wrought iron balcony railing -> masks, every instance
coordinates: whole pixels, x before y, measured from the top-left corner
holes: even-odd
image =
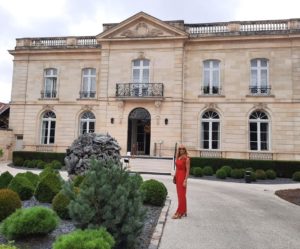
[[[41,91],[41,98],[44,99],[49,99],[56,98],[57,94],[57,91]]]
[[[117,83],[116,86],[116,97],[121,97],[128,98],[126,97],[133,98],[148,98],[146,97],[152,98],[159,97],[163,97],[163,93],[164,87],[162,83]]]
[[[202,90],[202,94],[207,95],[217,95],[221,94],[221,87],[214,86],[210,87],[208,86],[204,86],[200,89]]]
[[[80,99],[91,98],[95,98],[96,92],[97,91],[80,91],[79,93]]]
[[[249,87],[250,93],[250,95],[257,96],[267,96],[271,94],[271,88],[270,86],[264,87],[256,87],[251,86]]]

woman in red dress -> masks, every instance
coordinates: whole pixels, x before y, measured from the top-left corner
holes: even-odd
[[[175,175],[176,183],[176,187],[178,199],[178,207],[176,212],[173,216],[172,218],[175,219],[179,219],[184,216],[187,216],[187,205],[186,198],[187,180],[189,175],[190,167],[190,159],[188,156],[187,150],[186,150],[185,146],[181,145],[178,148],[176,155],[176,170]]]

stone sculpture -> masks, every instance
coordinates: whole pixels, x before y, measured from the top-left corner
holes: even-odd
[[[67,150],[67,154],[64,160],[67,170],[69,175],[82,175],[89,167],[91,157],[97,160],[115,160],[120,162],[120,147],[117,141],[112,137],[108,134],[87,133],[78,137]]]

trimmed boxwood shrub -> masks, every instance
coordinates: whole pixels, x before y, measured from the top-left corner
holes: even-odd
[[[227,175],[226,171],[224,170],[226,169],[218,169],[216,173],[216,177],[220,179],[226,179]]]
[[[26,151],[14,151],[13,154],[13,163],[16,157],[20,157],[26,160],[36,160],[40,159],[41,160],[49,163],[53,161],[53,160],[57,160],[61,162],[62,165],[64,165],[64,158],[66,157],[66,153],[47,152]]]
[[[40,169],[44,169],[46,164],[47,163],[42,160],[38,160],[36,166],[36,167]]]
[[[57,194],[56,194],[52,201],[52,206],[53,210],[57,213],[60,218],[65,219],[70,219],[69,213],[68,206],[70,202],[70,199],[61,191]]]
[[[229,177],[231,173],[232,168],[230,166],[224,165],[226,166],[222,166],[221,169],[223,169],[225,172],[227,177]]]
[[[5,237],[6,239],[11,240],[25,237],[35,235],[44,235],[49,233],[53,231],[57,227],[59,220],[55,212],[49,208],[44,207],[40,206],[36,206],[31,208],[19,209],[12,214],[3,221],[1,228],[1,232]]]
[[[167,194],[168,193],[166,188],[164,184],[156,180],[152,179],[151,179],[143,182],[140,188],[144,195],[144,203],[147,204],[158,206],[163,206],[165,202]]]
[[[0,189],[3,188],[7,188],[7,187],[12,179],[13,179],[13,176],[7,171],[3,173],[0,176]]]
[[[300,171],[298,171],[294,173],[292,179],[295,181],[300,181]]]
[[[230,177],[236,179],[240,179],[244,178],[244,169],[232,169],[231,172]]]
[[[202,171],[203,173],[203,175],[208,176],[212,176],[214,173],[214,171],[212,167],[210,166],[205,166]]]
[[[223,166],[223,165],[227,165],[233,168],[246,168],[250,167],[254,169],[254,170],[259,169],[267,170],[268,169],[273,169],[276,173],[278,177],[282,177],[291,178],[294,172],[300,171],[300,161],[290,161],[268,160],[255,160],[241,159],[219,158],[209,158],[191,157],[191,167],[202,165],[212,165],[215,171]]]
[[[29,171],[28,171],[24,173],[18,173],[18,175],[23,176],[29,180],[34,187],[35,189],[39,181],[39,175],[33,173]]]
[[[264,173],[266,173],[266,177],[269,179],[276,179],[276,172],[274,170],[270,169],[269,169]]]
[[[16,209],[21,208],[22,204],[20,198],[17,193],[9,189],[0,189],[0,222],[14,212],[15,212]]]
[[[13,178],[8,186],[8,188],[14,191],[20,196],[21,200],[28,200],[33,196],[34,190],[35,189],[32,183],[24,176],[20,173]]]
[[[23,166],[24,162],[24,159],[21,157],[15,157],[13,160],[13,165],[16,166]]]
[[[40,180],[35,191],[34,195],[38,201],[42,202],[51,203],[55,195],[61,190],[62,186],[62,181],[60,177],[56,173],[50,172],[46,174],[41,178],[40,176]]]
[[[60,236],[54,243],[53,245],[53,249],[72,249],[70,248],[77,249],[111,249],[115,245],[115,241],[111,234],[107,232],[105,228],[101,228],[99,229],[95,229],[77,230],[68,234]]]
[[[51,167],[54,169],[61,169],[62,167],[62,163],[61,162],[57,160],[53,160],[51,163]]]
[[[203,175],[203,171],[201,167],[194,167],[193,170],[193,175],[196,177],[202,177]]]
[[[264,170],[259,169],[255,171],[256,179],[263,180],[267,179],[266,178],[266,174]]]

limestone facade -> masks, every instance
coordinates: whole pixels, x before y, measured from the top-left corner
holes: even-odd
[[[82,113],[91,112],[95,117],[93,130],[98,133],[107,132],[117,140],[122,149],[120,154],[124,155],[129,152],[152,156],[172,156],[176,142],[185,144],[192,156],[202,156],[232,158],[254,158],[288,160],[300,160],[300,19],[251,22],[239,22],[204,24],[186,24],[182,21],[162,21],[145,13],[141,12],[117,24],[104,24],[104,31],[93,37],[18,38],[16,48],[9,51],[14,57],[12,96],[10,107],[10,127],[13,131],[15,148],[31,151],[52,151],[63,152],[80,133]],[[46,140],[41,137],[50,136],[43,128],[43,115],[48,112],[55,113],[55,127],[53,127],[54,140]],[[46,69],[55,69],[55,94],[49,97],[44,95],[46,82],[45,73]],[[95,87],[92,91],[84,89],[84,70],[88,68],[93,70]],[[251,116],[258,113],[266,116],[253,120],[255,125],[251,126]],[[80,95],[86,91],[93,94],[87,97]],[[216,119],[210,117],[206,120],[208,114],[218,115]],[[136,152],[135,144],[143,145]],[[148,118],[140,118],[145,114]]]

